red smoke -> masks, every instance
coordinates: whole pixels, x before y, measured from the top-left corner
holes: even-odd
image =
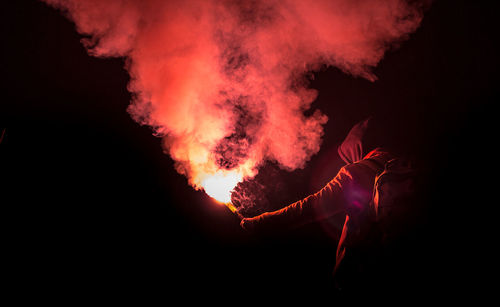
[[[288,170],[300,168],[319,150],[326,116],[318,110],[309,116],[304,115],[316,96],[316,92],[308,88],[304,73],[312,71],[325,64],[337,67],[348,73],[372,80],[377,79],[371,72],[391,45],[400,41],[417,28],[421,20],[421,10],[403,0],[332,0],[328,1],[278,0],[263,1],[199,0],[170,1],[158,0],[43,0],[49,4],[64,11],[76,25],[78,32],[85,36],[82,41],[91,55],[101,57],[126,57],[131,80],[128,87],[134,98],[128,110],[136,121],[154,128],[155,133],[163,138],[165,149],[176,162],[176,169],[188,178],[191,185],[197,188],[204,187],[208,181],[219,187],[216,178],[238,182],[256,174],[258,166],[265,160],[275,161]],[[232,183],[224,189],[231,189]]]

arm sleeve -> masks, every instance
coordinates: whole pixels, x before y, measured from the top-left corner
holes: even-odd
[[[271,229],[288,229],[302,226],[312,222],[330,217],[334,215],[345,211],[345,203],[342,188],[351,177],[343,167],[334,179],[333,179],[319,191],[301,200],[291,204],[279,210],[262,214],[252,218],[245,218],[242,222],[242,227],[249,230],[259,232]]]

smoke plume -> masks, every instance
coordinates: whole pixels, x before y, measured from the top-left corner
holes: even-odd
[[[403,40],[418,27],[423,15],[418,5],[402,0],[319,0],[314,1],[292,0],[190,0],[176,1],[154,0],[43,0],[48,4],[59,9],[75,23],[77,31],[83,35],[82,43],[93,57],[125,57],[131,79],[127,89],[134,95],[128,110],[137,122],[152,127],[156,135],[163,137],[165,150],[176,163],[177,171],[186,176],[193,187],[208,190],[205,183],[214,178],[230,178],[235,183],[255,175],[259,166],[265,161],[274,161],[287,171],[301,168],[319,150],[326,116],[318,110],[312,112],[310,108],[317,95],[316,91],[308,88],[306,73],[317,70],[321,65],[335,66],[349,74],[375,80],[372,70],[382,58],[387,49]]]

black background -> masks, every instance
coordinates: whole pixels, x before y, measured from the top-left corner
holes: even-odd
[[[1,205],[2,211],[4,268],[10,272],[5,278],[20,299],[48,297],[78,300],[103,295],[110,300],[157,297],[167,302],[175,297],[238,301],[270,294],[292,299],[299,294],[336,299],[330,291],[336,241],[322,229],[312,226],[301,231],[265,238],[253,236],[240,229],[238,220],[225,208],[215,203],[203,193],[188,186],[185,178],[175,172],[171,159],[162,152],[161,140],[153,136],[151,130],[134,122],[126,112],[130,99],[127,89],[128,76],[122,59],[97,59],[86,54],[72,23],[55,10],[38,1],[14,1],[2,4],[1,33],[1,69],[0,126],[7,129],[1,146]],[[447,298],[481,289],[489,271],[486,260],[495,241],[488,241],[495,203],[496,163],[496,113],[493,108],[498,99],[496,34],[494,27],[497,10],[474,1],[436,1],[426,14],[420,28],[398,48],[390,51],[374,72],[380,79],[374,83],[347,75],[331,67],[316,73],[310,85],[320,91],[314,106],[329,116],[322,147],[304,169],[288,173],[269,165],[261,174],[280,179],[280,194],[268,197],[282,204],[297,200],[318,189],[332,177],[341,165],[335,147],[352,125],[370,114],[387,117],[387,125],[406,146],[420,155],[429,169],[430,210],[427,224],[431,239],[422,248],[428,252],[427,259],[413,259],[428,263],[428,274],[415,291],[422,296],[438,293]]]

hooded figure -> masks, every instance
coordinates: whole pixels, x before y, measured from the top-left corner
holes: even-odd
[[[241,226],[249,231],[260,232],[272,231],[274,229],[293,228],[330,218],[338,214],[345,214],[345,220],[341,236],[338,242],[334,275],[338,289],[358,289],[372,287],[374,282],[379,282],[381,276],[388,273],[386,265],[380,259],[387,258],[383,246],[388,246],[387,242],[398,236],[391,233],[402,233],[401,229],[396,228],[402,223],[391,223],[395,216],[402,222],[405,216],[409,214],[407,210],[393,210],[398,206],[377,207],[373,200],[383,199],[383,203],[399,204],[400,200],[391,199],[389,195],[396,195],[384,187],[386,191],[378,193],[374,188],[377,178],[388,172],[387,165],[396,164],[395,156],[387,150],[380,147],[373,148],[377,142],[371,126],[372,119],[368,118],[354,126],[338,149],[338,154],[347,165],[341,168],[337,175],[318,192],[276,211],[264,213],[252,218],[244,218],[241,222]],[[400,188],[407,188],[414,183],[407,180],[408,176],[402,179],[406,183]],[[390,176],[384,176],[384,181],[395,173],[398,178],[403,178],[396,172],[392,172]]]

